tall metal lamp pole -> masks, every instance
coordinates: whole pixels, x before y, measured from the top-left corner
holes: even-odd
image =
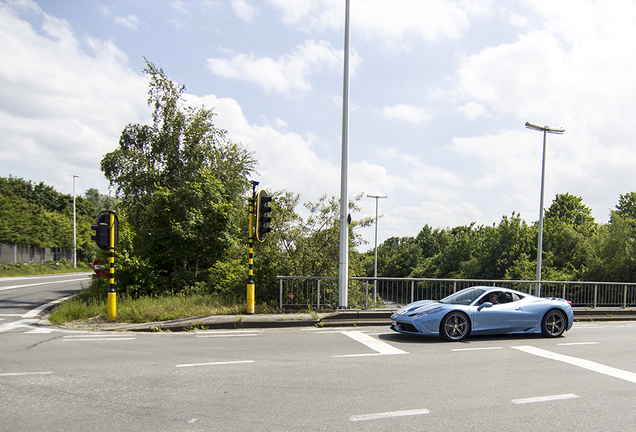
[[[76,268],[76,204],[75,183],[75,178],[76,178],[80,177],[77,175],[73,175],[73,267]]]
[[[383,196],[377,195],[375,196],[371,195],[367,195],[367,197],[376,199],[375,225],[375,233],[374,266],[374,279],[377,278],[377,234],[378,214],[378,200],[387,198],[387,196]]]
[[[540,203],[539,224],[538,245],[537,260],[536,283],[535,294],[539,297],[541,293],[541,284],[542,254],[543,232],[544,206],[544,183],[545,171],[546,149],[546,133],[561,134],[565,133],[565,129],[561,128],[551,128],[548,126],[539,126],[526,121],[525,128],[543,132],[543,151],[542,164],[541,187]]]
[[[348,192],[347,188],[348,172],[349,148],[348,138],[349,132],[349,45],[350,41],[349,26],[350,0],[346,0],[345,5],[345,29],[344,52],[343,91],[342,143],[341,168],[340,216],[339,257],[338,292],[338,308],[348,308],[348,246]]]

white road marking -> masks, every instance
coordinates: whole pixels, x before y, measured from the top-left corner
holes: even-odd
[[[355,357],[362,356],[385,355],[389,355],[410,354],[407,352],[399,349],[359,331],[342,331],[341,333],[349,337],[375,351],[380,354],[371,354],[334,356],[335,357]]]
[[[574,365],[586,369],[603,374],[628,381],[636,384],[636,373],[625,371],[591,361],[574,357],[559,354],[531,346],[520,346],[511,348],[538,356]]]
[[[598,342],[581,342],[577,343],[564,343],[558,344],[556,345],[562,346],[566,346],[585,345],[594,345],[600,343]]]
[[[207,335],[198,335],[195,337],[200,338],[221,338],[242,337],[249,337],[258,336],[258,334],[253,333],[250,333],[246,334],[229,334],[211,335],[213,334]]]
[[[37,316],[41,312],[49,307],[59,303],[72,297],[74,296],[69,296],[56,300],[52,301],[43,305],[37,307],[29,311],[22,315],[22,318],[33,318]]]
[[[74,335],[64,336],[61,340],[65,342],[75,342],[98,341],[133,340],[136,338],[129,335],[131,334],[101,333],[102,334],[80,335]]]
[[[50,371],[48,372],[29,372],[9,373],[0,373],[0,377],[18,376],[37,375],[45,375],[53,373]]]
[[[112,333],[107,332],[99,333],[92,332],[88,334],[85,333],[81,335],[70,335],[64,336],[64,339],[83,338],[93,338],[114,337],[120,337],[122,338],[130,336],[130,333]]]
[[[40,320],[34,319],[22,319],[24,320],[20,320],[0,325],[0,333],[7,331],[8,331],[21,327],[28,327],[29,325],[39,321]]]
[[[421,415],[430,413],[425,409],[419,409],[415,410],[398,411],[379,413],[360,415],[355,415],[350,417],[350,421],[363,421],[383,419],[388,418]]]
[[[515,399],[511,401],[512,403],[519,404],[535,403],[540,402],[545,402],[561,400],[572,399],[579,398],[579,396],[572,394],[563,394],[561,395],[555,395],[549,396],[535,397],[519,399]]]
[[[0,316],[5,317],[20,317],[23,315],[21,314],[0,314]]]
[[[103,337],[101,338],[87,338],[79,339],[81,338],[73,339],[63,339],[63,341],[67,342],[88,341],[113,341],[118,340],[116,341],[125,340],[135,340],[134,336],[129,338],[115,337]]]
[[[202,363],[190,364],[185,364],[177,365],[174,367],[180,368],[187,367],[208,366],[224,365],[243,364],[253,363],[255,361],[249,360],[245,361],[241,361],[219,362]]]
[[[47,334],[56,331],[55,329],[41,328],[37,328],[26,332],[24,333],[31,334]]]
[[[450,350],[454,352],[469,351],[490,350],[496,350],[504,348],[502,347],[484,347],[482,348],[472,348],[456,349],[452,349]]]
[[[251,337],[260,335],[258,330],[242,330],[220,331],[211,330],[209,331],[198,331],[194,333],[197,338],[208,338],[231,337]]]
[[[80,281],[87,280],[90,278],[88,277],[81,277],[83,278],[75,279],[70,279],[66,280],[54,281],[36,283],[21,285],[16,285],[4,287],[0,287],[0,291],[29,287],[36,286],[46,285]]]

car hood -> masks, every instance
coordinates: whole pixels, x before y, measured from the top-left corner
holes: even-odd
[[[397,311],[397,315],[405,315],[407,316],[428,311],[437,308],[442,304],[437,301],[429,300],[421,300],[423,301],[418,301],[410,304],[402,308]]]

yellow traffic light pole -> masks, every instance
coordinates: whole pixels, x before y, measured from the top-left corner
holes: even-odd
[[[247,287],[247,314],[255,314],[255,285],[253,275],[253,260],[254,250],[253,246],[254,240],[254,227],[253,222],[254,208],[256,200],[256,187],[259,183],[252,180],[253,192],[252,198],[249,202],[249,253],[249,257],[248,266],[249,264]]]
[[[110,212],[109,217],[109,249],[110,255],[109,259],[110,265],[110,274],[109,281],[110,287],[107,299],[107,315],[109,320],[116,320],[116,293],[114,289],[114,260],[115,238],[115,216],[114,212]]]

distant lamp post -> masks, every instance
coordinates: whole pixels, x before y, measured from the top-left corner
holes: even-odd
[[[371,195],[367,195],[367,197],[376,199],[375,225],[375,237],[374,260],[374,284],[378,283],[375,280],[377,277],[377,234],[378,212],[378,200],[387,198],[387,196],[383,196],[377,195],[375,196]]]
[[[543,151],[542,164],[541,187],[540,203],[539,224],[538,246],[536,280],[537,282],[535,292],[538,298],[540,297],[541,291],[541,285],[542,253],[543,231],[544,207],[544,183],[545,171],[546,149],[546,133],[561,134],[565,133],[565,129],[561,128],[551,128],[548,126],[539,126],[526,121],[525,128],[543,132]]]
[[[76,268],[76,204],[75,183],[75,178],[76,178],[80,177],[77,175],[73,175],[73,267]]]

